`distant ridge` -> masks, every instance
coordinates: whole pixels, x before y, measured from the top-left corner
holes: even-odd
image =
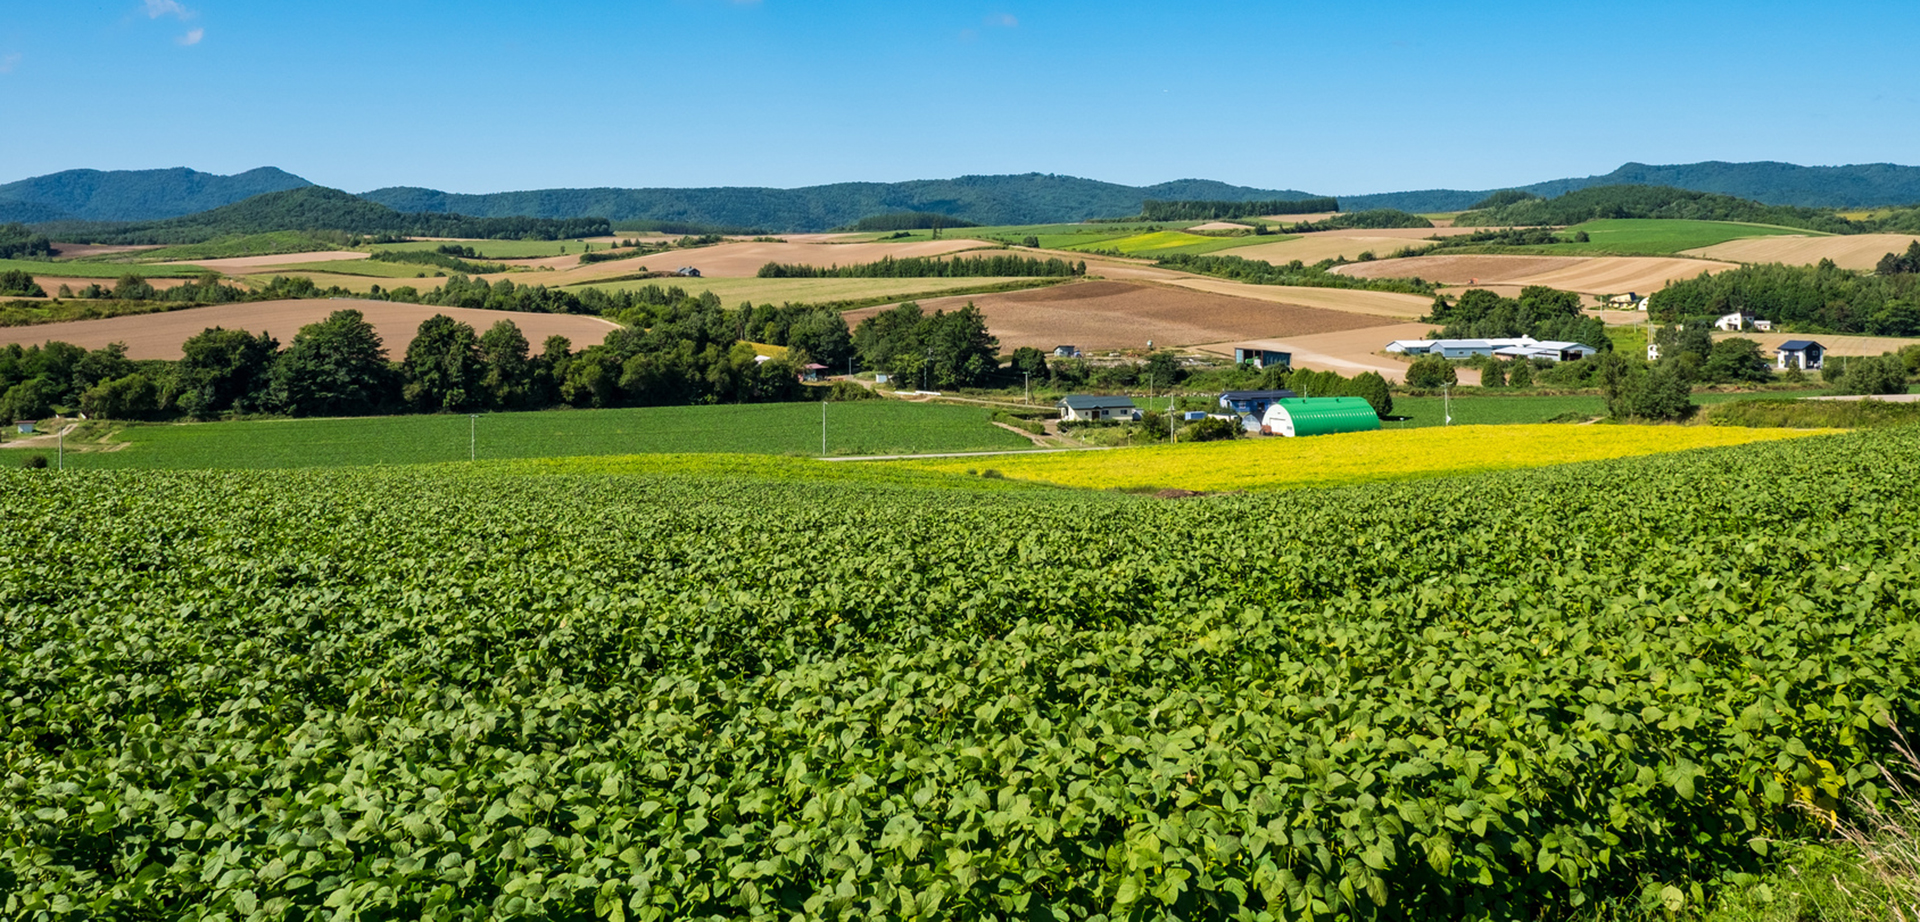
[[[1920,167],[1882,163],[1839,166],[1806,166],[1770,161],[1740,163],[1708,161],[1690,164],[1668,165],[1626,164],[1607,174],[1474,191],[1442,189],[1339,197],[1344,210],[1392,208],[1416,212],[1454,211],[1468,208],[1498,190],[1516,189],[1549,198],[1588,187],[1623,184],[1664,186],[1733,196],[1767,204],[1807,207],[1869,207],[1920,203]]]
[[[1294,189],[1262,189],[1194,178],[1138,187],[1056,174],[1028,173],[882,183],[843,183],[788,189],[759,187],[551,189],[469,195],[415,187],[388,187],[358,197],[403,212],[453,213],[479,217],[598,218],[727,227],[752,227],[781,232],[815,231],[850,225],[865,217],[905,212],[935,213],[988,225],[1065,222],[1139,214],[1143,200],[1299,200],[1317,195]],[[264,194],[312,186],[308,180],[268,166],[229,177],[185,169],[118,171],[72,170],[0,185],[0,222],[157,221],[211,210]],[[1776,162],[1708,162],[1674,165],[1626,164],[1608,174],[1507,186],[1547,197],[1600,185],[1647,184],[1728,195],[1768,204],[1807,207],[1867,207],[1920,203],[1920,167],[1881,163],[1816,168]],[[1413,212],[1452,211],[1468,208],[1496,190],[1436,190],[1340,196],[1341,211],[1393,208]]]
[[[70,170],[0,185],[0,219],[39,222],[55,220],[120,221],[152,221],[210,210],[263,194],[313,185],[309,181],[276,168],[263,167],[227,177],[182,168],[130,171]],[[27,217],[6,217],[16,213]]]
[[[647,220],[738,227],[759,227],[777,231],[818,231],[852,224],[863,218],[898,212],[937,213],[985,225],[1063,222],[1138,214],[1144,199],[1208,199],[1233,201],[1310,198],[1309,192],[1259,189],[1190,178],[1140,188],[1063,175],[1033,173],[887,183],[844,183],[788,189],[758,187],[554,189],[472,195],[409,187],[384,188],[361,196],[401,211],[441,211],[479,216],[604,217],[614,221]]]

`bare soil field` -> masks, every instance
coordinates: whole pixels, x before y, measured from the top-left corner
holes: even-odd
[[[1920,241],[1920,237],[1892,234],[1810,237],[1796,235],[1759,237],[1732,241],[1707,247],[1684,251],[1686,255],[1750,263],[1777,263],[1812,265],[1824,258],[1833,260],[1839,267],[1857,270],[1872,270],[1881,258],[1889,252],[1904,253],[1912,242]]]
[[[127,344],[129,358],[178,360],[183,354],[181,344],[187,339],[213,326],[257,332],[265,330],[286,346],[302,326],[323,320],[334,311],[348,308],[360,310],[375,327],[391,357],[399,357],[414,336],[421,322],[439,313],[472,325],[481,333],[502,319],[512,320],[532,344],[555,334],[568,336],[576,350],[602,342],[619,325],[596,317],[482,310],[390,303],[380,301],[311,299],[222,305],[116,318],[0,329],[0,345],[15,343],[29,345],[61,340],[93,350],[118,341]]]
[[[1493,255],[1416,256],[1343,266],[1334,271],[1359,278],[1416,278],[1479,287],[1544,285],[1559,289],[1592,294],[1636,292],[1644,294],[1659,290],[1669,281],[1736,268],[1734,263],[1666,257],[1556,257]]]
[[[1402,323],[1362,329],[1265,339],[1231,340],[1199,345],[1200,350],[1231,357],[1234,346],[1245,344],[1292,352],[1292,367],[1335,372],[1350,376],[1370,371],[1380,373],[1391,381],[1402,382],[1408,364],[1379,353],[1388,342],[1398,339],[1420,339],[1436,327],[1422,323]],[[1479,373],[1474,369],[1458,368],[1456,372],[1462,385],[1478,385]]]
[[[350,251],[327,251],[272,255],[164,262],[157,265],[176,266],[197,266],[224,273],[243,273],[269,267],[313,263],[369,259],[370,253]]]
[[[52,247],[57,257],[64,258],[79,258],[141,252],[161,248],[160,245],[102,245],[53,242]]]
[[[1088,275],[1108,279],[1162,282],[1195,290],[1263,301],[1407,320],[1425,316],[1431,304],[1431,297],[1374,291],[1259,285],[1162,269],[1143,262],[1099,258],[1088,260]]]
[[[853,243],[835,244],[735,242],[666,253],[616,263],[644,264],[654,271],[671,271],[683,266],[697,267],[703,276],[726,278],[754,277],[764,263],[775,262],[823,267],[873,262],[887,256],[898,258],[935,256],[999,245],[959,238],[934,241],[916,241],[901,243]]]
[[[1144,348],[1149,340],[1157,347],[1217,342],[1243,337],[1285,337],[1390,325],[1394,322],[1380,317],[1189,290],[1180,287],[1113,281],[1087,281],[1029,291],[927,300],[919,302],[924,310],[954,310],[971,301],[982,313],[1004,351],[1028,345],[1048,350],[1062,343],[1086,349]],[[870,308],[846,313],[850,325],[885,308]]]
[[[1253,229],[1250,225],[1221,221],[1217,221],[1209,223],[1191,226],[1188,231],[1218,231],[1249,230]]]
[[[1771,357],[1785,341],[1797,339],[1810,339],[1820,343],[1829,355],[1850,356],[1872,356],[1894,351],[1920,342],[1920,338],[1909,338],[1811,334],[1741,332],[1737,333],[1713,333],[1714,339],[1742,338],[1754,341]]]

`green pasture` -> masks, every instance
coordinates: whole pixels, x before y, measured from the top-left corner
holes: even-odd
[[[1770,225],[1682,219],[1604,219],[1582,223],[1555,232],[1560,238],[1570,240],[1577,233],[1585,231],[1591,239],[1587,242],[1525,247],[1475,247],[1468,251],[1513,252],[1547,255],[1627,255],[1660,256],[1745,238],[1779,235],[1822,235],[1814,231]]]
[[[0,259],[0,271],[21,270],[37,276],[110,280],[130,274],[143,277],[166,278],[194,278],[207,272],[204,268],[192,266],[167,266],[105,263],[86,261],[57,261]]]
[[[298,263],[272,267],[274,275],[306,275],[317,273],[375,278],[400,279],[433,278],[437,275],[450,275],[451,271],[436,266],[388,262],[373,260],[339,260],[307,263]]]
[[[278,231],[258,234],[228,236],[201,243],[171,246],[129,254],[120,254],[94,258],[89,261],[107,261],[131,257],[146,262],[193,260],[303,253],[346,249],[338,243],[321,240],[301,232]]]
[[[129,426],[110,438],[129,445],[115,452],[67,452],[67,465],[88,468],[284,468],[406,464],[467,460],[471,425],[478,459],[514,459],[668,453],[716,453],[818,455],[821,445],[821,403],[798,403],[483,414],[472,422],[464,414],[304,420],[273,420]],[[826,416],[827,450],[836,455],[888,454],[1029,448],[1029,440],[992,425],[984,408],[877,400],[827,405]]]
[[[1496,395],[1481,391],[1451,397],[1452,425],[1538,424],[1570,416],[1593,417],[1607,415],[1605,398],[1598,394],[1542,395],[1501,394]],[[1447,397],[1405,396],[1394,394],[1393,415],[1411,417],[1407,420],[1382,423],[1385,428],[1414,428],[1445,425]],[[1755,393],[1726,392],[1722,393],[1695,393],[1692,402],[1703,406],[1763,396]]]

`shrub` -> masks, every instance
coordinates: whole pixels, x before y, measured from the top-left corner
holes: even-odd
[[[1456,384],[1458,379],[1457,373],[1449,361],[1439,356],[1429,355],[1415,360],[1406,372],[1406,382],[1408,387],[1418,389],[1436,389]]]
[[[1182,440],[1193,442],[1204,442],[1235,439],[1244,435],[1244,426],[1233,420],[1211,417],[1196,421],[1188,425],[1181,433]]]
[[[46,469],[49,465],[49,461],[45,455],[36,454],[24,457],[22,466],[27,469]]]

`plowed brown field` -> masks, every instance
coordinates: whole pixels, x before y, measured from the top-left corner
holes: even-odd
[[[971,301],[979,308],[1004,351],[1027,345],[1047,349],[1065,343],[1088,349],[1144,348],[1149,340],[1157,347],[1187,345],[1250,337],[1284,337],[1392,325],[1395,321],[1387,318],[1189,290],[1180,287],[1112,281],[1087,281],[1030,291],[948,298],[919,302],[926,311],[956,309]],[[885,308],[870,308],[846,313],[850,325]]]
[[[1812,265],[1824,258],[1833,260],[1839,267],[1857,270],[1872,270],[1883,256],[1889,252],[1902,253],[1920,237],[1890,234],[1814,237],[1792,236],[1774,236],[1749,238],[1686,251],[1686,255],[1751,263],[1777,263]]]
[[[1431,245],[1430,241],[1374,235],[1349,235],[1329,233],[1314,233],[1278,242],[1236,247],[1218,254],[1265,261],[1278,265],[1297,260],[1310,265],[1324,260],[1345,258],[1350,260],[1358,258],[1362,252],[1371,252],[1383,258],[1404,248],[1423,249]]]
[[[1557,257],[1490,255],[1436,255],[1387,260],[1343,266],[1334,271],[1360,278],[1422,278],[1430,281],[1487,286],[1518,286],[1541,285],[1580,293],[1601,294],[1636,292],[1644,294],[1657,291],[1671,280],[1694,277],[1704,272],[1718,272],[1737,267],[1734,263],[1666,257]]]
[[[197,266],[224,273],[236,274],[255,271],[265,267],[369,259],[370,253],[349,251],[330,251],[289,254],[162,262],[158,264],[170,266]]]
[[[400,356],[414,336],[420,323],[435,314],[444,314],[469,324],[481,333],[502,319],[512,320],[535,347],[551,334],[567,335],[576,350],[602,342],[619,325],[592,316],[494,311],[391,303],[379,301],[314,299],[233,304],[116,318],[0,329],[0,345],[16,343],[28,345],[60,340],[93,350],[114,342],[126,342],[131,359],[181,359],[183,341],[213,326],[270,333],[285,346],[302,326],[323,320],[333,311],[350,308],[362,311],[381,337],[391,358]]]

